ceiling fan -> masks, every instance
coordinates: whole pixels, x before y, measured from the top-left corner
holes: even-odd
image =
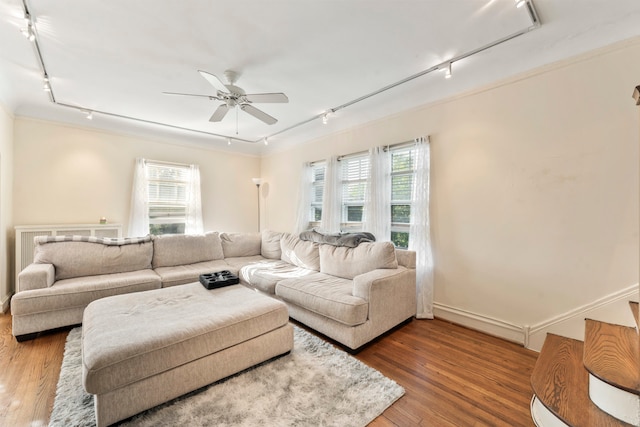
[[[226,70],[224,74],[228,82],[226,84],[219,78],[215,75],[201,70],[197,70],[216,90],[216,95],[207,95],[167,92],[163,94],[186,96],[206,97],[212,100],[222,101],[209,120],[211,122],[221,122],[228,112],[236,107],[269,125],[275,124],[278,120],[261,110],[253,106],[254,103],[288,103],[288,97],[283,93],[266,93],[248,94],[241,88],[235,85],[239,75],[236,71]]]

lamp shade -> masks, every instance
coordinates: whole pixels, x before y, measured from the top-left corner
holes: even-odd
[[[261,186],[262,180],[261,178],[260,178],[252,178],[252,180],[254,184],[259,186],[260,184]]]

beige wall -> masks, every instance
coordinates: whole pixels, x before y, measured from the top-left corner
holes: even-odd
[[[12,224],[12,187],[13,155],[13,134],[14,118],[5,110],[3,105],[0,103],[0,303],[4,312],[8,307],[8,300],[11,292],[13,272],[13,238],[14,236]]]
[[[257,200],[252,177],[259,176],[260,158],[182,146],[128,136],[24,118],[15,118],[14,183],[14,225],[88,223],[97,223],[102,215],[111,222],[124,224],[126,233],[128,222],[134,164],[136,157],[189,164],[194,163],[200,165],[203,213],[205,230],[238,231],[256,231]]]
[[[262,177],[270,184],[264,216],[265,227],[287,231],[294,226],[298,177],[302,163],[363,150],[369,147],[408,140],[420,135],[430,135],[432,146],[432,228],[435,264],[435,302],[521,326],[534,324],[638,283],[638,186],[638,115],[630,94],[640,74],[640,39],[547,67],[464,96],[396,115],[262,159]]]

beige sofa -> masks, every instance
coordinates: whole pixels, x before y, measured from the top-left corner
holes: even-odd
[[[353,248],[336,246],[303,240],[295,235],[270,231],[259,233],[225,233],[211,232],[200,235],[168,235],[118,240],[74,237],[73,239],[91,241],[59,241],[70,237],[38,237],[36,243],[34,262],[19,274],[16,292],[12,299],[13,334],[20,341],[34,337],[40,331],[82,323],[83,310],[90,302],[108,296],[180,285],[198,281],[199,275],[221,270],[228,270],[238,275],[242,284],[283,301],[288,305],[290,317],[354,350],[415,315],[415,252],[395,249],[390,242],[363,243]]]

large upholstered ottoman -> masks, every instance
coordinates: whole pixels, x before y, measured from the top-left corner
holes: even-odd
[[[239,285],[208,291],[199,282],[185,285],[105,298],[92,302],[85,310],[83,320],[82,353],[84,389],[94,396],[95,414],[98,427],[111,424],[267,360],[289,352],[293,346],[293,328],[288,322],[288,312],[285,304]]]

